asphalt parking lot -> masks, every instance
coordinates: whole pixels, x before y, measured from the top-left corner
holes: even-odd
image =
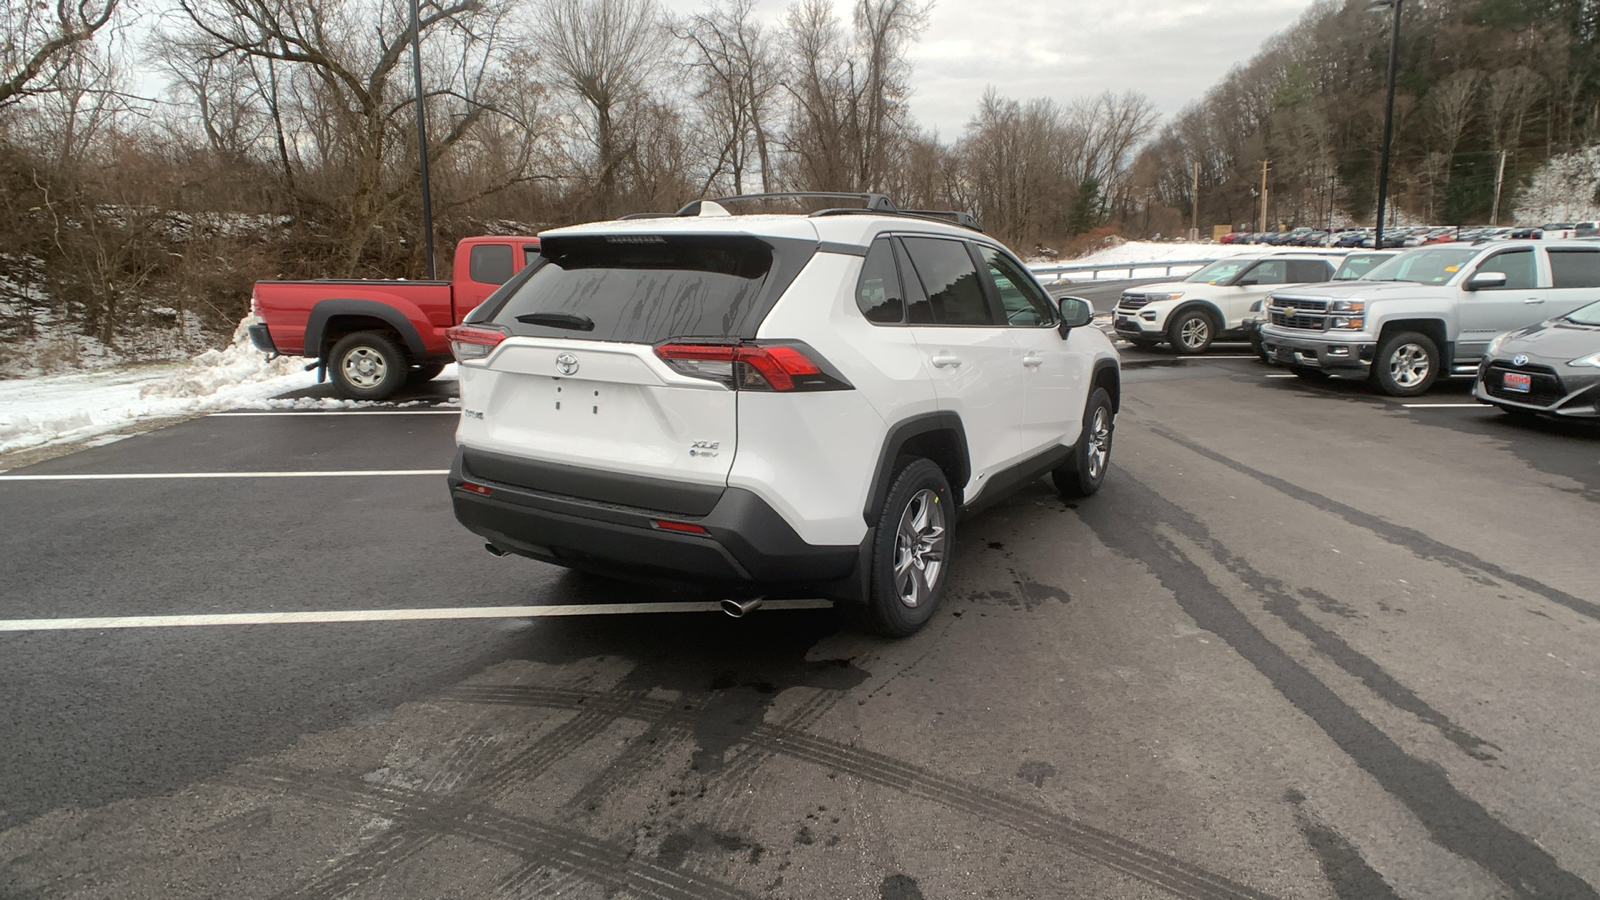
[[[1042,482],[959,526],[947,604],[925,631],[905,641],[880,641],[831,610],[548,618],[453,618],[450,610],[651,600],[651,592],[518,559],[495,560],[452,517],[443,484],[456,419],[441,381],[403,408],[207,416],[0,474],[0,867],[0,897],[1129,898],[1580,898],[1600,895],[1600,729],[1599,428],[1566,423],[1520,423],[1472,402],[1463,383],[1403,402],[1339,381],[1314,386],[1256,362],[1245,347],[1221,347],[1204,359],[1125,350],[1126,384],[1110,476],[1097,497],[1066,504]],[[148,617],[161,626],[4,630],[23,619]],[[305,614],[280,624],[192,624],[240,614]],[[371,621],[319,621],[328,610],[369,612]]]

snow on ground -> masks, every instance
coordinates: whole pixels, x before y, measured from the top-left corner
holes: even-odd
[[[1036,270],[1054,265],[1075,266],[1143,263],[1165,263],[1169,261],[1211,260],[1247,252],[1254,248],[1245,245],[1206,243],[1127,241],[1101,249],[1076,259],[1050,260],[1029,260],[1029,266]],[[1040,276],[1046,279],[1059,278],[1074,281],[1100,279],[1159,277],[1169,274],[1167,266],[1133,267],[1131,276],[1128,269],[1111,269],[1099,273],[1087,272],[1047,273]],[[1199,268],[1199,264],[1186,267],[1174,267],[1170,273],[1175,276],[1187,275]]]
[[[316,373],[302,371],[303,361],[283,357],[270,363],[250,345],[242,322],[226,349],[206,351],[185,364],[162,364],[66,375],[0,381],[0,453],[91,438],[143,421],[262,403],[282,393],[314,385]]]

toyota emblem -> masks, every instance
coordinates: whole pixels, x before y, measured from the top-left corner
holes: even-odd
[[[568,376],[574,375],[579,369],[579,362],[575,355],[568,353],[561,353],[556,358],[555,362],[557,370],[563,375]]]
[[[1527,365],[1529,361],[1529,357],[1525,355],[1520,354],[1513,357],[1512,363],[1518,367]]]

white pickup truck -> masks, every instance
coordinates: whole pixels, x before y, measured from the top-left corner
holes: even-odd
[[[1370,271],[1358,282],[1273,290],[1265,303],[1266,320],[1260,328],[1263,354],[1270,360],[1312,380],[1335,375],[1368,378],[1376,388],[1391,396],[1414,396],[1426,392],[1441,375],[1473,376],[1491,341],[1502,333],[1565,314],[1600,299],[1600,242],[1575,241],[1493,241],[1470,245],[1434,245],[1407,251]]]

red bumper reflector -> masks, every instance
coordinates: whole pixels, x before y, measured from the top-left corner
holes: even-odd
[[[652,520],[652,524],[658,529],[683,533],[698,534],[710,534],[705,528],[696,524],[664,520]]]
[[[491,495],[492,491],[489,487],[469,482],[463,482],[458,486],[464,490],[486,496]]]

